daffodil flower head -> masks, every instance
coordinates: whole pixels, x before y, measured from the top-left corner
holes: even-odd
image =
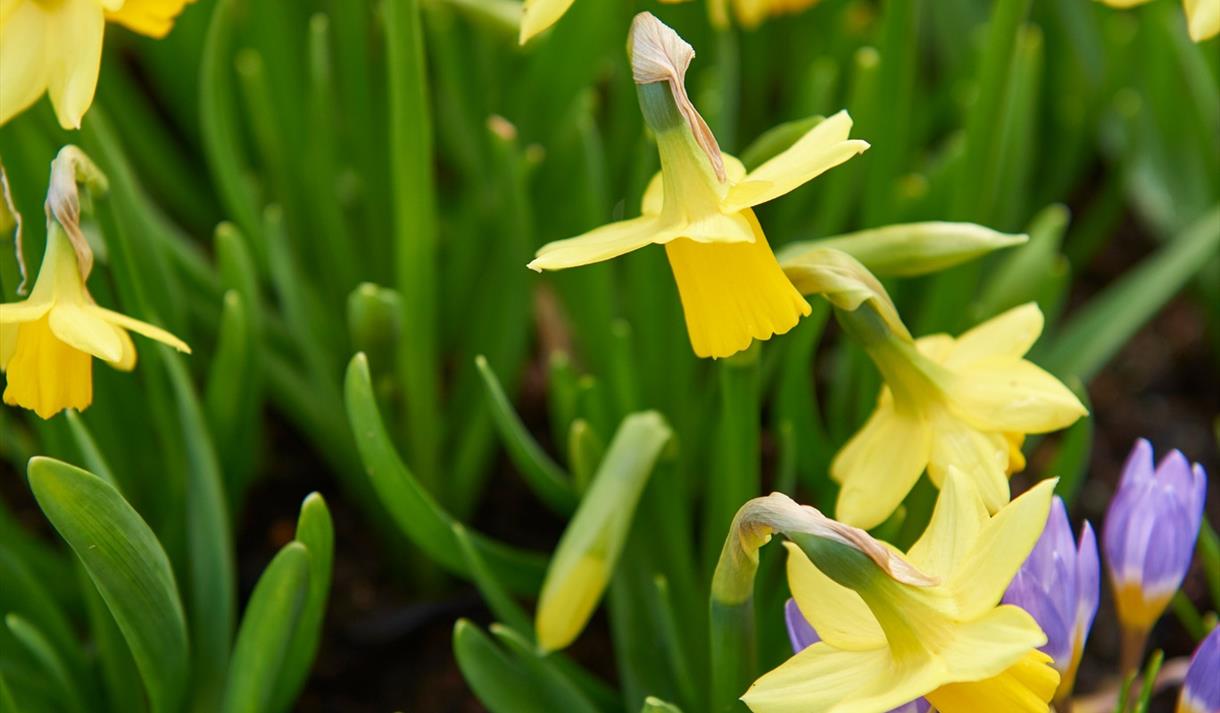
[[[7,372],[7,384],[3,394],[4,403],[34,410],[41,418],[49,418],[65,408],[84,409],[92,402],[92,357],[97,357],[118,370],[133,370],[138,355],[127,330],[134,331],[189,353],[189,347],[173,335],[157,327],[96,305],[85,284],[93,257],[78,224],[80,206],[76,183],[78,174],[88,174],[96,183],[103,180],[79,150],[71,146],[63,148],[52,166],[51,188],[47,202],[47,241],[42,265],[28,300],[0,305],[0,370]]]
[[[1188,32],[1192,40],[1196,42],[1203,42],[1220,34],[1220,0],[1182,0],[1183,8],[1185,13]],[[1099,0],[1112,7],[1119,8],[1129,8],[1146,3],[1149,0]]]
[[[847,139],[852,120],[842,112],[815,126],[785,151],[748,173],[737,159],[721,153],[714,136],[685,93],[684,77],[695,51],[672,30],[647,12],[635,16],[629,42],[634,81],[645,121],[655,136],[662,169],[644,194],[641,217],[605,225],[583,235],[543,245],[529,266],[536,270],[556,270],[608,260],[651,244],[664,245],[680,294],[693,349],[700,357],[727,357],[748,347],[753,339],[763,340],[790,330],[811,309],[780,268],[751,208],[784,194],[868,148],[866,142]]]
[[[1019,306],[969,330],[956,339],[942,333],[914,340],[893,326],[893,316],[880,315],[871,302],[860,309],[836,312],[846,329],[859,339],[886,380],[872,416],[838,453],[831,466],[831,477],[841,485],[835,517],[864,529],[878,525],[895,510],[926,468],[934,485],[941,486],[951,464],[969,476],[989,512],[997,512],[1009,499],[1008,475],[1025,467],[1019,449],[1025,434],[1047,432],[1066,427],[1088,412],[1074,394],[1053,376],[1022,357],[1041,334],[1044,318],[1035,303]]]
[[[732,0],[731,4],[734,17],[741,26],[747,29],[755,28],[768,18],[784,15],[799,13],[817,4],[820,0]],[[709,14],[712,25],[720,29],[726,29],[729,25],[729,12],[730,0],[709,0]]]
[[[168,33],[187,0],[5,0],[0,6],[0,126],[36,101],[45,93],[49,94],[59,122],[64,129],[77,129],[92,102],[99,73],[106,21],[115,22],[141,34],[159,38]]]
[[[1060,679],[1047,656],[1036,649],[1047,641],[1035,620],[1019,607],[1000,604],[1000,597],[1038,538],[1049,510],[1054,481],[1041,483],[991,516],[969,479],[953,468],[947,475],[928,528],[907,554],[891,554],[934,580],[926,585],[890,577],[861,551],[830,539],[789,534],[788,582],[800,612],[821,638],[758,680],[741,698],[756,713],[880,713],[924,697],[941,713],[1015,712],[1045,711]]]

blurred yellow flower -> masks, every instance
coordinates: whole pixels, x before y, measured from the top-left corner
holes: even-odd
[[[739,24],[748,29],[755,28],[768,18],[786,14],[797,14],[817,4],[820,0],[731,0],[733,14]],[[729,23],[729,10],[730,0],[710,0],[709,12],[712,23],[719,28],[727,27]]]
[[[45,91],[49,94],[60,124],[66,129],[79,129],[82,119],[92,102],[99,72],[105,23],[115,22],[139,33],[158,38],[168,33],[187,0],[3,0],[0,4],[0,126],[37,101]]]
[[[1022,357],[1040,336],[1044,317],[1033,302],[1010,310],[954,338],[940,333],[913,341],[893,333],[865,340],[865,348],[886,379],[874,413],[837,455],[831,466],[831,477],[842,485],[836,508],[836,518],[866,529],[882,523],[898,506],[926,468],[933,483],[940,487],[951,465],[968,474],[989,512],[997,512],[1009,499],[1008,474],[1025,466],[1019,448],[1025,434],[1063,429],[1088,412],[1080,402],[1058,379]]]
[[[971,482],[954,468],[946,478],[928,529],[905,556],[909,564],[940,581],[925,587],[894,580],[858,551],[824,538],[789,535],[788,584],[800,610],[822,639],[757,680],[742,698],[754,713],[880,713],[923,696],[941,713],[1044,713],[1059,681],[1049,657],[1037,650],[1047,639],[1033,618],[1019,607],[998,604],[1004,591],[1038,539],[1048,515],[1055,481],[1045,481],[990,516]]]
[[[1182,4],[1186,15],[1188,31],[1191,39],[1198,43],[1208,40],[1220,34],[1220,0],[1183,0]],[[1112,7],[1119,8],[1128,8],[1143,4],[1150,0],[1098,0]]]
[[[694,54],[690,45],[649,13],[639,14],[630,31],[633,72],[645,121],[655,134],[662,168],[644,195],[641,217],[605,225],[578,237],[553,242],[542,247],[528,267],[537,270],[557,270],[607,260],[651,244],[664,244],[682,301],[692,348],[701,357],[727,357],[748,347],[753,339],[767,339],[790,330],[811,308],[780,269],[751,208],[786,193],[868,148],[867,142],[847,139],[852,123],[844,111],[819,123],[783,152],[748,173],[739,161],[721,153],[713,135],[686,95],[683,76]]]

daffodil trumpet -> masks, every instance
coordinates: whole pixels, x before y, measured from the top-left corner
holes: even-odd
[[[690,45],[649,13],[639,13],[633,23],[630,36],[632,71],[644,120],[655,137],[662,169],[644,193],[641,217],[605,225],[583,235],[543,245],[529,267],[536,270],[558,270],[608,260],[652,244],[664,245],[677,285],[693,350],[700,357],[727,357],[748,347],[752,342],[787,332],[811,309],[777,263],[752,207],[779,197],[866,149],[868,143],[847,138],[853,122],[843,111],[814,126],[786,150],[748,173],[739,160],[720,152],[716,139],[686,94],[683,78],[695,53]]]
[[[1060,679],[1047,656],[1039,650],[1047,638],[1034,619],[1021,608],[1000,603],[1001,596],[1037,540],[1045,522],[1055,481],[1044,481],[991,516],[969,480],[954,468],[947,476],[927,530],[906,554],[882,544],[890,563],[889,572],[865,550],[835,538],[804,532],[788,533],[788,583],[800,612],[821,638],[758,680],[740,697],[754,713],[881,713],[923,697],[942,713],[1044,713]],[[921,573],[919,582],[893,574],[904,571]]]
[[[96,189],[104,187],[104,178],[79,150],[72,146],[63,148],[52,165],[52,179],[47,201],[47,240],[42,264],[28,299],[19,302],[0,304],[0,370],[6,372],[7,383],[3,395],[4,403],[30,409],[46,420],[66,408],[82,410],[92,402],[92,357],[97,357],[122,372],[134,369],[138,355],[128,329],[189,353],[189,347],[175,336],[159,328],[95,304],[85,284],[92,262],[92,253],[79,227],[80,207],[77,180],[86,180]]]

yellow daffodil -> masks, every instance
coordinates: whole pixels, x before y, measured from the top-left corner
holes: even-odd
[[[65,408],[84,409],[92,402],[92,356],[103,360],[118,370],[129,371],[136,365],[136,351],[127,329],[190,353],[189,347],[173,335],[157,327],[96,305],[84,284],[93,257],[76,222],[80,211],[76,183],[78,170],[91,173],[96,180],[105,181],[75,146],[63,148],[53,165],[47,204],[47,243],[40,271],[28,299],[19,302],[0,304],[0,370],[7,372],[7,385],[3,394],[4,403],[34,410],[41,418],[49,418]]]
[[[115,22],[141,34],[159,38],[168,33],[187,0],[1,0],[0,5],[0,126],[36,101],[45,93],[49,94],[59,122],[66,129],[77,129],[92,102],[98,77],[106,21]]]
[[[938,582],[924,587],[891,578],[858,551],[824,538],[789,535],[788,581],[796,604],[822,639],[757,680],[742,698],[754,713],[880,713],[923,696],[941,713],[1044,713],[1059,681],[1049,657],[1037,650],[1047,639],[1033,618],[1019,607],[998,604],[1004,591],[1038,539],[1048,514],[1055,481],[1045,481],[990,516],[971,481],[954,469],[947,474],[929,526],[903,559]]]
[[[1220,0],[1182,0],[1183,7],[1186,15],[1189,35],[1194,42],[1201,42],[1210,39],[1220,34]],[[1112,7],[1124,9],[1144,4],[1150,0],[1099,0]]]
[[[1087,413],[1080,401],[1058,380],[1023,357],[1041,333],[1044,318],[1036,305],[1031,303],[1010,310],[954,338],[940,333],[913,341],[881,324],[864,324],[871,313],[864,309],[842,314],[848,329],[860,337],[886,380],[874,413],[836,456],[830,474],[841,486],[835,517],[867,529],[881,523],[895,510],[926,468],[933,484],[941,485],[951,464],[968,474],[989,512],[997,512],[1009,499],[1008,475],[1025,466],[1019,448],[1025,434],[1063,429]]]
[[[768,18],[787,14],[797,14],[817,4],[820,0],[732,0],[732,8],[735,19],[741,26],[750,29],[755,28]],[[729,0],[711,0],[709,7],[710,20],[717,28],[726,28],[729,24]]]
[[[686,95],[683,78],[694,53],[690,45],[649,13],[637,14],[630,34],[633,73],[645,121],[655,134],[662,168],[644,196],[641,217],[605,225],[581,236],[544,245],[529,266],[536,270],[557,270],[607,260],[651,244],[664,245],[679,290],[692,347],[700,357],[725,357],[747,348],[753,339],[767,339],[790,330],[811,308],[780,269],[751,208],[786,193],[868,148],[866,142],[847,139],[852,121],[842,112],[818,124],[783,152],[748,173],[739,161],[721,153],[708,127]]]

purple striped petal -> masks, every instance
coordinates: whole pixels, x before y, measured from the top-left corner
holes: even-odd
[[[1085,521],[1081,529],[1076,561],[1077,574],[1078,602],[1075,625],[1078,639],[1075,643],[1082,651],[1098,609],[1100,594],[1100,564],[1096,537],[1089,522]]]
[[[1220,627],[1215,627],[1202,642],[1193,656],[1184,681],[1179,703],[1178,711],[1205,713],[1213,713],[1220,710]]]
[[[802,614],[794,600],[789,598],[785,604],[785,619],[789,637],[794,653],[798,653],[821,640],[820,637]]]

